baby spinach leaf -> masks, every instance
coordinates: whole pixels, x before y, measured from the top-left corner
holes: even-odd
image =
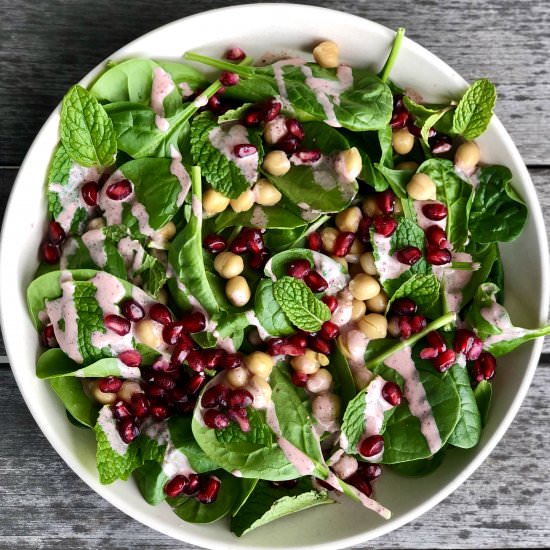
[[[517,238],[521,232],[527,219],[528,211],[526,206],[517,194],[511,185],[512,175],[509,169],[503,166],[490,166],[481,168],[479,172],[479,185],[476,190],[470,213],[470,230],[473,240],[484,243],[502,241],[511,241]]]
[[[240,106],[234,109],[230,109],[217,117],[217,121],[218,125],[237,122],[241,121],[243,117],[249,109],[253,104],[251,103],[245,103]]]
[[[292,229],[308,225],[308,222],[294,213],[280,206],[264,206],[256,205],[247,211],[238,213],[231,209],[227,209],[223,212],[217,215],[214,220],[214,231],[219,232],[229,227],[235,227],[239,226],[263,228],[276,229]]]
[[[67,153],[74,161],[83,166],[109,166],[114,163],[117,149],[116,139],[112,123],[104,109],[93,95],[79,85],[75,85],[68,91],[63,100],[61,111],[60,130],[61,139]]]
[[[322,154],[327,155],[346,150],[350,148],[350,144],[347,138],[339,131],[323,122],[311,121],[303,123],[304,133],[304,138],[302,142],[302,148],[308,150],[318,149]]]
[[[273,284],[271,280],[263,279],[257,287],[254,300],[254,312],[263,329],[268,332],[271,336],[287,336],[296,332],[283,310],[274,297]]]
[[[330,357],[330,363],[328,368],[332,375],[335,383],[334,390],[341,398],[342,402],[342,407],[346,407],[349,402],[353,399],[356,393],[356,388],[354,378],[347,359],[340,349],[340,346],[337,345]]]
[[[166,499],[166,495],[164,491],[164,487],[169,479],[159,463],[154,461],[146,461],[143,465],[134,470],[133,475],[141,495],[148,504],[153,505],[159,504]]]
[[[311,332],[315,332],[319,330],[324,322],[329,320],[331,315],[327,306],[320,300],[316,297],[303,281],[290,277],[286,276],[274,282],[273,292],[275,299],[290,321],[298,328]]]
[[[419,477],[428,475],[437,469],[441,464],[445,456],[445,449],[442,449],[429,458],[414,460],[406,462],[391,464],[391,470],[408,477]]]
[[[99,405],[85,393],[81,381],[76,378],[53,378],[48,381],[70,415],[82,424],[88,427],[93,428],[96,422],[99,409]]]
[[[498,247],[497,243],[488,243],[484,244],[471,242],[468,246],[468,251],[471,253],[473,262],[479,265],[478,269],[474,271],[468,283],[462,290],[462,306],[468,304],[473,297],[475,292],[480,285],[488,280],[489,276],[496,261],[499,256]]]
[[[440,293],[440,284],[438,279],[432,274],[423,274],[419,273],[414,275],[403,283],[393,294],[388,305],[388,309],[394,301],[400,298],[407,297],[413,300],[421,312],[425,314],[432,309],[439,299]]]
[[[491,119],[496,101],[496,90],[494,85],[487,79],[482,79],[474,82],[466,91],[460,100],[454,113],[453,122],[453,132],[464,137],[465,139],[470,140],[477,138],[485,131]]]
[[[476,386],[474,390],[474,394],[476,401],[480,414],[482,428],[486,425],[488,418],[490,408],[492,393],[492,386],[490,382],[483,380]]]
[[[389,186],[399,198],[403,199],[407,197],[406,186],[414,173],[412,170],[408,170],[392,169],[375,162],[374,167],[375,171],[383,177],[386,183],[386,186],[380,189],[375,187],[376,191],[385,189]]]
[[[460,399],[460,410],[458,422],[448,441],[452,446],[468,449],[477,445],[481,434],[481,417],[471,385],[468,372],[465,368],[458,365],[453,365],[449,371],[455,383]]]
[[[241,481],[240,493],[233,507],[231,514],[234,516],[238,513],[247,501],[257,485],[260,479],[252,479],[242,478]]]

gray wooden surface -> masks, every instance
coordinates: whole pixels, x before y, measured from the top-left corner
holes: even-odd
[[[513,137],[533,177],[550,229],[550,136],[548,130],[550,123],[550,2],[546,0],[459,0],[452,2],[425,0],[392,0],[381,2],[370,0],[317,0],[311,4],[342,9],[392,27],[407,26],[408,35],[448,62],[469,81],[485,75],[497,84],[499,93],[498,114]],[[0,218],[18,168],[36,132],[70,85],[117,48],[157,26],[199,11],[232,4],[226,1],[135,0],[131,2],[103,0],[0,0]],[[461,488],[425,516],[363,548],[549,548],[550,457],[549,402],[546,389],[550,386],[550,342],[547,342],[534,382],[516,420],[493,454]],[[133,521],[97,496],[66,467],[39,431],[20,396],[7,363],[0,334],[0,407],[3,431],[0,447],[0,549],[78,549],[193,548],[157,533]]]

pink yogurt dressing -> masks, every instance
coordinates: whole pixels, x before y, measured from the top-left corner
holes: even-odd
[[[170,165],[170,173],[177,178],[181,186],[181,190],[177,197],[176,204],[179,208],[182,205],[191,187],[191,180],[189,175],[182,162],[182,157],[180,152],[171,143],[170,150],[172,161]]]
[[[105,406],[100,410],[97,422],[101,428],[114,452],[122,456],[126,454],[128,446],[122,439],[119,433],[116,425],[116,421],[114,417],[110,406]]]
[[[82,240],[89,252],[90,256],[95,264],[101,268],[105,266],[107,262],[107,256],[104,244],[106,238],[102,229],[97,229],[88,231],[81,236]]]
[[[380,281],[397,278],[407,271],[411,267],[400,262],[392,255],[390,255],[391,245],[391,237],[385,237],[377,233],[374,233],[373,238],[373,242],[376,247],[378,255],[378,259],[375,258],[375,266],[380,275]]]
[[[280,98],[284,108],[288,110],[292,108],[289,102],[284,77],[283,67],[288,66],[300,66],[305,64],[305,61],[301,58],[290,58],[279,60],[272,64],[272,70],[278,89]]]
[[[163,132],[167,131],[170,125],[169,121],[164,116],[164,100],[175,88],[174,82],[169,74],[160,67],[155,67],[153,74],[153,79],[150,100],[151,109],[156,113],[155,119],[155,123],[158,129]]]
[[[474,271],[467,269],[452,269],[451,263],[440,266],[433,266],[433,273],[442,282],[446,304],[448,312],[459,312],[463,295],[462,291],[472,277]],[[452,253],[452,261],[463,262],[472,262],[472,255],[462,252]]]
[[[524,336],[528,332],[524,329],[519,327],[514,327],[505,308],[495,302],[490,307],[482,308],[480,312],[483,318],[488,322],[495,326],[502,331],[500,334],[489,336],[484,342],[484,347],[486,348],[493,344],[503,341],[510,340]]]
[[[416,214],[417,220],[417,224],[425,231],[429,227],[435,225],[445,230],[446,226],[447,218],[437,221],[431,220],[423,214],[422,209],[424,205],[433,204],[442,204],[438,201],[424,200],[426,201],[414,200],[413,204]]]

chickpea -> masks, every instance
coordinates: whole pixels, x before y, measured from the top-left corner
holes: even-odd
[[[207,216],[212,216],[219,213],[223,212],[229,205],[230,199],[226,197],[217,191],[213,189],[209,189],[204,193],[202,201],[204,211]]]
[[[175,224],[171,221],[169,221],[162,227],[157,231],[155,236],[159,241],[163,242],[167,242],[173,239],[176,234],[176,228]]]
[[[385,338],[387,334],[388,323],[386,317],[377,313],[370,313],[359,320],[358,325],[359,329],[370,339],[376,339]]]
[[[242,257],[229,251],[224,251],[216,256],[214,262],[214,267],[221,277],[228,279],[235,277],[241,274],[244,269],[244,262]]]
[[[104,219],[101,217],[97,217],[89,220],[87,227],[87,230],[94,230],[103,228],[106,225]]]
[[[248,387],[249,390],[253,396],[254,399],[253,404],[254,408],[259,409],[263,409],[267,407],[271,401],[272,389],[268,382],[263,378],[259,376],[253,376],[250,380]]]
[[[251,189],[247,189],[236,199],[230,200],[230,205],[234,212],[238,213],[248,211],[253,207],[254,203],[254,195]]]
[[[363,213],[367,216],[371,217],[381,214],[381,212],[377,204],[374,196],[366,197],[362,203],[362,207]]]
[[[409,131],[406,127],[398,130],[395,130],[392,134],[392,145],[395,152],[401,155],[405,155],[409,153],[412,149],[414,145],[415,141],[415,137]]]
[[[358,468],[358,461],[352,456],[344,454],[332,467],[334,471],[339,478],[344,480],[348,478],[356,472]]]
[[[479,148],[475,142],[465,142],[458,147],[455,154],[454,161],[455,165],[466,174],[472,174],[480,159],[480,152]]]
[[[163,344],[162,333],[162,326],[158,323],[150,319],[143,319],[134,324],[136,338],[142,343],[152,348],[157,349]]]
[[[264,352],[256,351],[247,356],[244,361],[245,366],[246,366],[251,374],[267,379],[271,374],[274,364],[272,357]]]
[[[349,284],[349,289],[352,295],[355,299],[364,301],[374,297],[380,292],[380,285],[376,279],[370,275],[361,273],[353,277]]]
[[[348,182],[353,182],[360,174],[362,170],[362,159],[357,147],[353,147],[347,150],[342,151],[335,157],[335,168],[341,178]]]
[[[245,305],[249,302],[251,295],[250,288],[246,279],[239,275],[228,280],[225,289],[226,294],[230,302],[237,307],[241,307]]]
[[[226,380],[232,387],[236,388],[240,388],[246,385],[249,379],[249,371],[245,367],[241,366],[233,369],[228,370],[226,374]]]
[[[321,230],[320,234],[323,247],[324,251],[330,254],[334,252],[334,248],[336,239],[339,234],[338,230],[334,228],[330,227],[326,227]]]
[[[279,116],[274,119],[270,121],[265,124],[263,134],[264,140],[267,144],[272,145],[276,144],[287,132],[286,123],[285,117]]]
[[[374,254],[371,252],[366,252],[360,256],[359,261],[362,268],[365,273],[373,276],[379,274],[376,268]]]
[[[272,206],[276,204],[281,200],[282,196],[278,189],[265,178],[260,178],[256,183],[253,189],[255,197],[255,201],[259,204],[265,206]]]
[[[328,40],[320,43],[313,49],[313,56],[316,62],[323,68],[336,68],[339,64],[339,47],[337,43]]]
[[[353,242],[349,252],[345,257],[347,262],[355,264],[359,264],[359,260],[361,255],[365,249],[364,245],[356,238]]]
[[[328,392],[317,395],[312,402],[312,412],[315,417],[321,423],[329,423],[335,421],[339,417],[341,410],[341,401],[338,395]]]
[[[344,210],[336,215],[335,220],[335,224],[338,229],[343,232],[349,232],[356,233],[361,219],[362,219],[362,214],[360,208],[356,206],[352,206]]]
[[[331,374],[326,368],[322,368],[308,378],[306,385],[307,390],[313,393],[322,393],[327,391],[331,388],[333,379]]]
[[[265,171],[274,176],[281,176],[286,174],[291,168],[291,164],[284,151],[278,150],[273,150],[267,154],[264,158],[262,166]]]
[[[321,353],[317,353],[317,359],[321,366],[325,367],[329,365],[330,361],[328,357],[325,354]]]
[[[117,399],[117,394],[109,392],[103,392],[99,389],[97,379],[92,381],[88,381],[87,389],[92,398],[99,403],[103,405],[109,404],[113,404]]]
[[[353,299],[352,304],[352,308],[351,319],[352,321],[356,321],[365,315],[366,311],[366,305],[364,301]]]
[[[401,330],[399,326],[399,320],[398,316],[392,316],[388,321],[388,333],[391,337],[396,338],[400,337],[401,333]]]
[[[313,374],[317,372],[320,368],[320,364],[317,359],[315,352],[308,350],[313,353],[307,354],[307,353],[301,356],[293,357],[290,362],[291,366],[295,371],[306,374]]]
[[[377,313],[385,313],[388,303],[388,296],[382,289],[378,295],[366,301],[366,305],[369,311]]]
[[[419,200],[436,200],[436,186],[432,179],[427,175],[423,173],[414,174],[406,187],[407,192],[412,199]]]
[[[120,399],[126,402],[130,402],[132,395],[139,393],[144,393],[139,383],[135,382],[136,381],[125,380],[117,394],[118,399]]]
[[[400,163],[396,166],[397,171],[398,170],[409,170],[416,171],[419,165],[416,162],[412,161],[405,161]]]

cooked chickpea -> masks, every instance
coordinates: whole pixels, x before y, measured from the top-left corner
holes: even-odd
[[[455,166],[467,174],[472,174],[480,159],[480,152],[479,148],[475,142],[465,142],[458,147],[455,154],[454,160]]]
[[[223,212],[229,205],[230,199],[226,197],[217,191],[213,189],[209,189],[204,193],[202,201],[203,209],[207,216],[212,216],[219,213]]]
[[[316,356],[315,352],[310,351],[313,353],[307,354],[307,353],[301,356],[293,357],[290,362],[291,366],[295,371],[306,374],[313,374],[317,372],[320,368],[320,364]]]
[[[349,284],[349,289],[352,295],[355,299],[364,301],[374,297],[380,292],[380,283],[372,276],[367,274],[361,273],[353,277]]]
[[[102,392],[99,388],[97,380],[87,381],[87,389],[90,395],[94,400],[103,405],[112,404],[117,400],[117,394],[109,392]]]
[[[356,238],[353,242],[349,252],[345,257],[345,260],[350,263],[359,264],[359,260],[361,255],[365,249],[364,245]]]
[[[331,374],[326,368],[321,368],[315,373],[309,377],[306,383],[306,387],[308,391],[318,394],[330,390],[332,383],[333,379]]]
[[[414,174],[406,187],[407,193],[412,199],[419,200],[436,200],[436,186],[432,179],[427,175],[423,173]]]
[[[230,205],[234,212],[238,213],[248,211],[253,207],[254,203],[254,195],[251,189],[247,189],[236,199],[230,200]]]
[[[381,214],[381,212],[377,204],[374,196],[369,196],[363,200],[362,204],[362,208],[363,212],[366,216],[373,217],[374,215]]]
[[[244,262],[242,257],[229,251],[224,251],[216,256],[214,262],[214,267],[220,276],[226,279],[230,279],[241,274],[244,269]]]
[[[341,401],[338,395],[328,392],[317,395],[312,401],[312,412],[315,418],[322,423],[329,423],[335,421],[339,417],[341,410]]]
[[[328,357],[325,354],[321,353],[317,353],[317,359],[320,364],[320,365],[324,367],[329,365],[330,361]]]
[[[377,313],[385,313],[388,303],[388,296],[382,289],[379,294],[372,298],[366,301],[366,305],[369,311]]]
[[[135,323],[134,327],[136,338],[142,343],[152,348],[157,348],[161,346],[163,342],[162,335],[162,325],[150,319],[143,319]]]
[[[253,189],[254,194],[256,203],[265,206],[272,206],[276,204],[281,200],[282,196],[278,189],[265,178],[260,178],[256,183]]]
[[[343,232],[349,232],[356,233],[358,229],[359,224],[362,217],[361,209],[356,206],[352,206],[342,211],[336,215],[335,220],[335,224],[338,229]]]
[[[337,43],[328,40],[320,43],[313,49],[313,56],[316,62],[323,68],[336,68],[339,64],[339,47]]]
[[[248,387],[249,390],[253,396],[254,399],[253,404],[254,408],[259,409],[263,409],[267,407],[271,401],[272,389],[268,382],[263,378],[259,376],[253,376],[250,380]]]
[[[362,268],[365,273],[373,276],[378,274],[375,263],[374,253],[370,252],[364,252],[360,257],[359,261]]]
[[[334,252],[334,248],[336,239],[339,234],[338,230],[334,228],[330,227],[326,227],[321,230],[320,234],[323,247],[324,251],[330,254]]]
[[[396,338],[400,337],[401,333],[401,331],[399,325],[399,320],[398,316],[392,316],[388,321],[388,333],[391,337]]]
[[[334,471],[339,478],[344,480],[350,477],[357,471],[358,467],[358,461],[352,456],[344,454],[332,467]]]
[[[264,352],[256,351],[247,356],[244,360],[245,365],[251,374],[267,379],[270,375],[273,369],[274,363],[272,357]]]
[[[358,328],[370,339],[378,339],[385,338],[387,334],[388,324],[386,317],[377,313],[371,313],[358,320]]]
[[[397,171],[398,170],[409,170],[416,171],[419,165],[416,162],[412,161],[405,161],[400,163],[396,166]]]
[[[120,389],[117,393],[117,398],[122,400],[126,402],[130,402],[132,396],[136,393],[144,393],[139,383],[135,382],[136,381],[125,380],[122,385]]]
[[[87,227],[87,230],[94,230],[103,228],[106,225],[104,219],[101,217],[97,217],[89,220]]]
[[[414,135],[410,133],[406,127],[398,130],[395,130],[392,134],[392,145],[395,152],[401,155],[405,155],[409,153],[412,149],[414,145],[415,141]]]
[[[351,319],[352,321],[356,321],[365,315],[366,311],[366,305],[364,301],[353,299],[352,304],[352,308]]]
[[[357,147],[353,147],[347,150],[342,151],[335,157],[335,167],[339,174],[340,178],[341,178],[348,182],[352,182],[360,175],[362,168],[362,159]]]
[[[251,291],[247,281],[245,278],[239,275],[228,280],[225,289],[226,295],[232,304],[237,307],[241,307],[245,305],[249,302],[251,295]]]
[[[287,132],[286,121],[284,116],[279,116],[265,124],[263,134],[264,140],[267,144],[272,145],[277,143]]]
[[[169,221],[162,227],[157,231],[155,236],[159,240],[163,242],[167,242],[173,239],[176,234],[176,228],[175,224],[171,221]]]
[[[281,176],[286,174],[291,168],[291,164],[289,159],[284,151],[278,150],[273,150],[267,154],[264,158],[262,166],[265,171],[274,176]]]
[[[233,369],[228,370],[226,374],[226,380],[232,387],[236,388],[240,388],[246,385],[249,379],[249,371],[245,367],[241,366]]]

